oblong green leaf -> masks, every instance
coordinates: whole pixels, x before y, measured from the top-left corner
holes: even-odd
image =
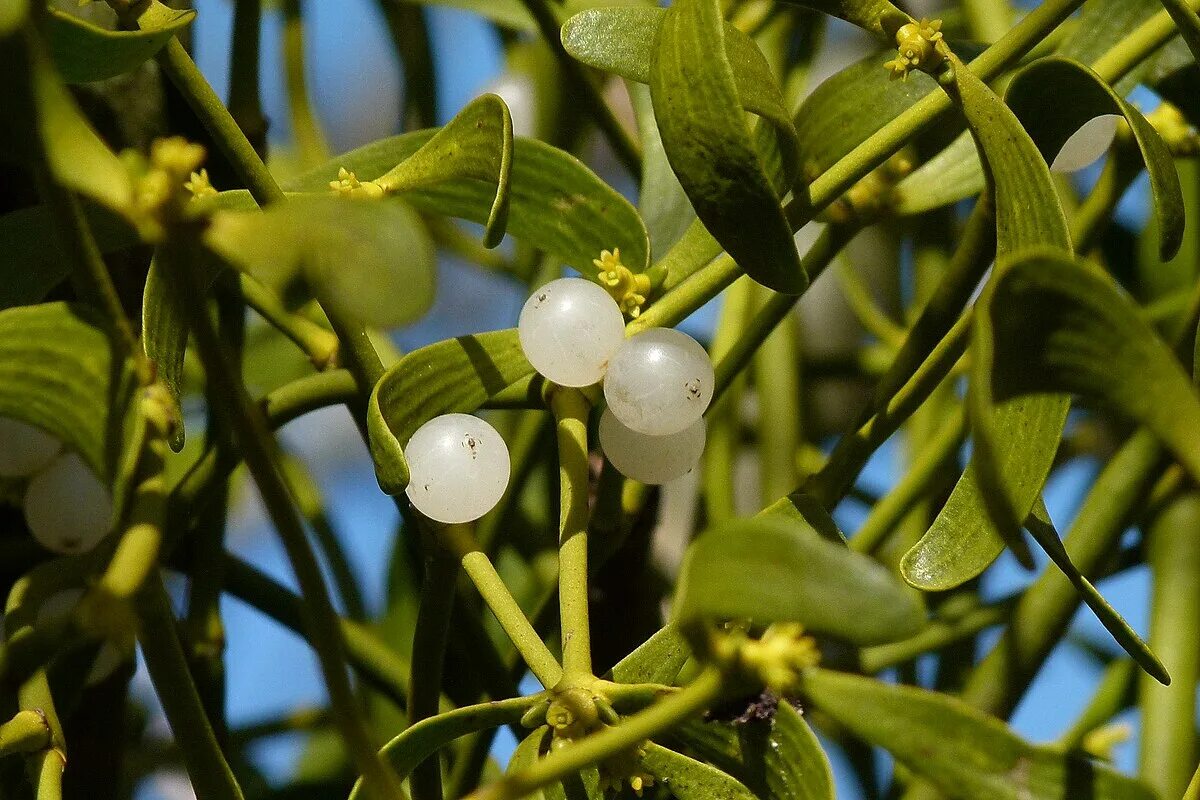
[[[679,620],[747,618],[760,622],[796,621],[817,632],[836,636],[861,645],[894,641],[916,633],[924,623],[924,612],[915,599],[884,567],[868,557],[829,541],[804,521],[773,514],[750,519],[734,520],[704,532],[689,548],[682,567],[675,600],[675,614]]]
[[[103,28],[51,6],[47,9],[46,28],[51,53],[59,72],[69,84],[103,80],[130,71],[151,58],[175,35],[186,28],[196,16],[195,11],[171,9],[157,0],[142,5],[137,17],[137,30],[112,30]]]
[[[0,414],[42,428],[79,453],[92,469],[106,480],[113,481],[120,469],[135,382],[129,363],[115,358],[110,337],[97,312],[85,306],[58,302],[0,310]]]
[[[1095,587],[1072,562],[1043,504],[1040,500],[1035,506],[1026,522],[1026,528],[1059,569],[1064,573],[1099,620],[1123,649],[1150,675],[1165,685],[1170,684],[1171,679],[1165,667],[1149,647],[1116,610],[1109,604]]]
[[[644,745],[644,754],[641,759],[641,766],[667,787],[672,796],[680,800],[755,800],[754,794],[735,778],[713,767],[651,742]]]
[[[1160,242],[1162,259],[1169,259],[1178,251],[1183,235],[1183,197],[1172,155],[1158,133],[1142,114],[1087,66],[1062,56],[1041,59],[1020,70],[1006,89],[1005,100],[1047,161],[1052,160],[1071,136],[1088,120],[1107,113],[1124,116],[1150,178],[1156,220],[1162,232]],[[914,214],[961,200],[982,190],[984,183],[982,166],[970,136],[962,136],[903,180],[893,192],[892,201],[897,214]]]
[[[988,798],[1015,800],[1154,800],[1152,790],[1105,764],[1043,746],[1026,743],[1001,722],[947,695],[911,687],[891,685],[866,678],[815,668],[804,675],[803,690],[813,704],[862,739],[886,749],[913,772],[934,782],[950,799],[973,800]]]
[[[385,326],[414,321],[432,304],[435,278],[434,245],[418,215],[404,204],[348,199],[331,196],[296,197],[261,211],[215,213],[204,237],[206,245],[228,262],[283,294],[302,284],[326,305],[370,325]]]
[[[566,152],[534,139],[515,137],[511,170],[508,231],[514,238],[551,253],[588,276],[598,272],[592,261],[604,250],[620,249],[623,263],[636,271],[645,269],[649,260],[649,241],[645,227],[634,206],[577,159]],[[284,184],[291,191],[325,192],[341,166],[363,179],[381,176],[418,151],[438,131],[424,130],[383,139],[349,152]],[[494,207],[495,189],[477,181],[454,181],[404,192],[404,201],[421,210],[458,217],[486,225]]]
[[[593,8],[573,16],[563,25],[561,37],[564,47],[574,58],[588,65],[639,83],[649,84],[656,37],[667,13],[667,9],[651,7]],[[781,130],[792,131],[793,126],[777,81],[761,51],[750,37],[732,25],[725,23],[723,29],[726,53],[740,102],[747,110],[766,118]]]
[[[798,137],[800,165],[805,177],[810,179],[819,175],[901,113],[938,89],[933,79],[923,73],[913,73],[904,81],[890,80],[883,64],[895,57],[895,50],[890,50],[883,53],[873,54],[841,70],[821,83],[801,104],[794,117]]]
[[[773,800],[834,800],[835,796],[831,765],[816,736],[799,712],[789,702],[781,702],[773,721],[768,747],[764,751],[767,786]]]
[[[903,557],[900,570],[909,584],[927,590],[952,588],[979,574],[1009,545],[1023,562],[1032,564],[1019,528],[1038,498],[1050,470],[1069,407],[1069,398],[1060,394],[1047,394],[996,401],[992,396],[991,352],[994,344],[990,325],[976,317],[972,332],[972,377],[969,403],[975,447],[970,463],[928,531]],[[948,90],[960,104],[982,157],[994,193],[997,231],[997,276],[1002,275],[1019,251],[1035,247],[1054,248],[1068,255],[1072,249],[1066,221],[1046,162],[1011,110],[959,60],[953,59],[954,82]],[[978,301],[986,306],[994,277]]]
[[[789,225],[751,139],[724,44],[724,26],[716,0],[682,0],[668,9],[658,30],[651,67],[651,97],[667,157],[702,223],[752,279],[779,292],[797,294],[806,288],[808,279],[801,265]]]
[[[510,183],[513,153],[513,135],[512,122],[508,107],[498,95],[488,93],[474,99],[409,157],[374,181],[390,192],[404,192],[458,180],[481,181],[496,188],[485,226],[484,244],[493,248],[502,240],[507,224],[510,202]]]
[[[1137,307],[1104,273],[1084,267],[1054,252],[1033,253],[998,277],[988,311],[995,330],[994,388],[997,398],[1016,397],[1038,392],[1054,391],[1075,393],[1119,410],[1154,432],[1194,478],[1200,480],[1200,402],[1185,371],[1169,348],[1137,312]]]
[[[408,484],[408,469],[402,449],[416,429],[433,417],[451,412],[471,413],[508,386],[534,373],[534,369],[525,358],[515,328],[441,341],[409,353],[387,371],[373,390],[368,408],[367,420],[371,450],[381,488],[388,494],[400,494]]]
[[[611,668],[611,680],[622,683],[656,683],[670,685],[674,684],[684,664],[692,653],[682,632],[674,625],[667,625]]]

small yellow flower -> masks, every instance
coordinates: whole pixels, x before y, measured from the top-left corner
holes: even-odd
[[[380,199],[384,194],[383,188],[373,181],[361,182],[354,173],[343,168],[339,168],[337,180],[330,181],[329,185],[332,192],[344,197]]]
[[[767,688],[781,697],[791,694],[798,684],[801,671],[819,663],[820,654],[814,639],[804,634],[804,626],[794,623],[780,624],[770,626],[759,639],[744,641],[739,649],[738,657],[742,668],[756,675]]]
[[[931,72],[945,62],[947,55],[947,49],[941,29],[941,20],[923,20],[919,22],[907,23],[896,32],[897,54],[896,58],[885,63],[885,68],[889,70],[891,79],[906,79],[909,72],[915,69],[927,72]]]
[[[201,168],[198,172],[194,171],[190,174],[189,180],[183,184],[185,189],[191,192],[193,198],[198,198],[214,196],[218,193],[211,183],[206,168]]]
[[[157,139],[151,144],[150,159],[151,167],[164,172],[182,182],[187,176],[197,170],[204,161],[206,154],[203,146],[177,136]]]
[[[646,275],[633,272],[621,263],[619,247],[611,251],[603,250],[599,258],[592,261],[598,270],[598,282],[605,288],[618,304],[622,312],[631,317],[638,317],[642,307],[650,290],[650,280]]]

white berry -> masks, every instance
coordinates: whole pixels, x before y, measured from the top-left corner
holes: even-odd
[[[526,357],[538,372],[554,383],[569,387],[591,386],[602,378],[614,353],[625,340],[624,319],[618,305],[602,287],[590,281],[577,278],[564,278],[552,281],[534,292],[525,304],[519,317],[518,332],[520,342]]]
[[[22,477],[33,474],[50,462],[62,447],[60,441],[41,429],[21,421],[5,417],[0,417],[0,477]]]
[[[630,429],[614,416],[609,408],[602,413],[599,425],[599,441],[604,454],[624,476],[643,483],[655,485],[666,483],[687,473],[697,464],[703,452],[706,439],[706,423],[702,417],[680,432],[663,436],[650,436]]]
[[[633,336],[621,346],[611,360],[604,384],[604,393],[610,410],[620,421],[633,430],[647,435],[660,436],[681,432],[701,417],[712,400],[715,382],[712,363],[704,348],[690,336],[674,329],[653,328]]]
[[[436,417],[418,428],[404,450],[410,472],[410,481],[406,492],[413,505],[425,516],[444,523],[462,523],[477,519],[495,507],[507,487],[511,469],[508,449],[501,435],[483,419],[466,414],[454,413]]]
[[[1051,166],[1052,171],[1062,173],[1074,172],[1089,166],[1102,157],[1111,146],[1116,134],[1119,118],[1115,115],[1102,115],[1087,121],[1069,137],[1053,160]]]
[[[54,552],[65,554],[75,554],[90,550],[111,530],[112,502],[108,489],[76,453],[68,453],[61,456],[33,478],[27,486],[23,504],[26,521],[34,537],[41,545]]]

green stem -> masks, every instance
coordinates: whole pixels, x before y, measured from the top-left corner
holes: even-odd
[[[198,800],[241,800],[242,792],[220,748],[188,669],[185,653],[176,633],[176,621],[161,576],[156,573],[147,583],[138,603],[140,620],[139,640],[150,676],[176,739]]]
[[[407,703],[410,663],[380,639],[376,632],[363,624],[340,617],[338,623],[345,643],[348,659],[362,680],[390,699],[400,708]],[[303,602],[301,598],[257,569],[227,553],[224,557],[223,569],[226,573],[226,589],[231,594],[307,640],[303,616]]]
[[[739,338],[719,354],[714,351],[716,379],[715,396],[719,396],[736,376],[749,364],[754,354],[771,333],[786,317],[799,300],[796,296],[772,292],[768,300],[761,306],[750,320]],[[812,285],[837,255],[860,230],[856,225],[830,225],[824,229],[803,257],[801,263]]]
[[[918,634],[902,641],[865,648],[860,651],[860,667],[864,674],[874,674],[886,669],[906,663],[924,653],[936,651],[963,640],[989,628],[1008,622],[1018,598],[1014,596],[984,606],[980,606],[949,619],[934,619]]]
[[[624,720],[618,725],[607,728],[553,752],[543,760],[528,769],[508,775],[499,781],[472,794],[468,800],[517,800],[588,766],[626,750],[686,720],[712,705],[722,694],[724,675],[717,668],[706,668],[691,684],[647,709]]]
[[[641,154],[637,145],[604,100],[599,89],[584,70],[583,66],[567,53],[561,41],[560,32],[561,24],[546,0],[521,0],[534,19],[545,42],[551,49],[573,89],[572,95],[587,108],[618,159],[636,181],[641,179]]]
[[[284,200],[284,195],[262,160],[229,111],[208,83],[180,42],[173,37],[158,54],[157,60],[166,75],[181,93],[220,149],[230,161],[256,201],[261,205]]]
[[[1175,35],[1181,31],[1169,11],[1165,10],[1153,15],[1092,64],[1092,68],[1108,83],[1115,84],[1145,59],[1152,55]],[[1164,4],[1174,3],[1177,12],[1194,12],[1200,5],[1200,0],[1164,0]]]
[[[1196,536],[1200,520],[1200,495],[1189,492],[1170,504],[1146,529],[1146,549],[1153,582],[1149,645],[1171,672],[1173,682],[1166,687],[1143,676],[1139,687],[1142,722],[1140,740],[1139,774],[1163,798],[1183,795],[1197,758],[1195,715],[1196,688],[1200,673],[1200,549],[1200,537]]]
[[[0,757],[21,753],[30,753],[49,748],[52,742],[52,732],[48,720],[41,712],[31,709],[24,709],[19,711],[8,721],[0,725]]]
[[[893,489],[873,506],[869,515],[849,542],[850,548],[860,553],[872,553],[889,534],[899,526],[902,520],[928,490],[944,465],[955,456],[967,433],[966,413],[964,409],[953,414],[953,419],[942,427],[933,440],[922,450]]]
[[[973,39],[984,42],[991,42],[997,40],[1008,30],[1014,15],[1008,0],[964,0],[963,5],[969,29]]]
[[[470,533],[456,526],[449,526],[443,535],[448,539],[452,536],[451,549],[461,558],[461,565],[517,650],[537,679],[548,689],[554,687],[562,677],[563,669],[534,629],[487,556]]]
[[[141,478],[135,489],[128,521],[118,541],[116,549],[100,581],[100,587],[114,598],[126,601],[131,600],[151,574],[158,569],[163,540],[163,525],[166,509],[166,483],[164,471],[168,449],[164,435],[159,432],[150,432],[143,447],[138,471]]]
[[[1071,727],[1059,740],[1059,746],[1068,751],[1076,751],[1081,749],[1087,735],[1106,723],[1127,707],[1133,695],[1137,681],[1138,669],[1135,662],[1126,657],[1112,662],[1104,672],[1089,704]]]
[[[741,439],[741,401],[746,381],[737,379],[737,375],[750,362],[754,349],[743,348],[741,363],[723,372],[723,368],[731,363],[730,352],[747,339],[744,330],[751,306],[754,285],[749,277],[744,276],[732,284],[725,294],[711,345],[711,355],[716,361],[716,380],[713,400],[706,414],[707,426],[707,439],[702,458],[702,475],[704,506],[708,524],[716,525],[735,516],[735,485],[730,479]]]
[[[285,83],[292,134],[301,163],[307,166],[316,166],[328,160],[330,153],[327,141],[310,103],[305,66],[304,23],[300,0],[284,0],[283,7],[284,23],[282,45],[285,76]]]
[[[445,656],[454,601],[459,564],[457,560],[437,547],[432,547],[426,560],[414,633],[407,713],[410,726],[438,714]],[[437,759],[415,763],[410,782],[413,800],[442,800],[441,767]]]
[[[559,550],[559,594],[563,649],[563,682],[586,681],[592,678],[588,597],[588,485],[589,479],[587,422],[590,404],[578,389],[552,388],[550,404],[555,418],[559,455],[560,505]]]
[[[403,790],[393,772],[379,760],[345,672],[344,647],[333,608],[318,563],[309,546],[303,527],[278,468],[278,449],[260,409],[252,402],[238,373],[229,362],[204,307],[188,299],[204,296],[190,259],[200,244],[193,236],[182,236],[183,241],[172,241],[167,247],[163,260],[172,267],[171,275],[191,316],[190,322],[199,354],[215,396],[225,404],[220,410],[233,430],[250,473],[257,484],[271,520],[279,532],[304,596],[305,623],[323,671],[338,728],[373,794],[379,798],[403,796]]]
[[[800,477],[797,467],[797,455],[804,440],[802,429],[800,361],[798,335],[795,318],[786,315],[756,350],[753,362],[753,378],[759,403],[758,440],[761,503],[765,504],[787,494],[797,485]],[[756,287],[755,293],[763,302],[759,302],[760,309],[779,295],[762,287]]]
[[[282,465],[285,480],[301,514],[312,531],[315,541],[329,568],[331,579],[350,619],[361,621],[367,620],[366,604],[353,573],[348,556],[335,529],[325,510],[325,504],[316,482],[303,461],[286,456]]]
[[[382,751],[393,763],[401,777],[407,777],[415,764],[430,757],[443,747],[458,738],[473,732],[519,721],[526,711],[545,699],[541,694],[461,707],[422,720],[411,725],[384,746]],[[360,792],[361,783],[356,783],[349,800],[356,800]]]
[[[1198,766],[1191,780],[1182,800],[1200,800],[1200,766]]]
[[[337,369],[303,377],[288,383],[266,394],[259,402],[271,428],[276,429],[301,416],[315,410],[349,402],[358,395],[358,385],[353,375],[346,369]]]
[[[336,362],[339,346],[338,337],[331,331],[304,317],[287,309],[280,298],[252,277],[241,273],[240,278],[241,291],[246,303],[268,322],[304,351],[315,368],[320,372]]]
[[[230,67],[230,89],[228,109],[240,129],[260,155],[265,151],[267,122],[263,113],[259,86],[260,72],[260,43],[262,8],[262,0],[235,0],[234,11]]]

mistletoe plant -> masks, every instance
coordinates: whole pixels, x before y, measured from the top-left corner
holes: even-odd
[[[265,123],[258,94],[261,0],[236,0],[229,104],[207,84],[185,47],[195,13],[151,0],[110,0],[81,11],[38,0],[0,0],[0,212],[0,568],[7,594],[0,660],[0,797],[125,798],[158,769],[183,767],[199,800],[276,796],[504,800],[530,797],[833,798],[828,746],[843,751],[866,797],[1197,800],[1196,689],[1200,671],[1200,402],[1195,388],[1200,292],[1199,0],[1045,0],[1019,15],[1005,0],[964,0],[925,20],[886,0],[624,1],[458,0],[500,29],[513,75],[537,91],[536,137],[517,136],[505,100],[485,93],[435,128],[436,65],[421,5],[378,0],[405,70],[404,132],[332,158],[306,97],[302,3],[283,0],[293,168],[264,165]],[[384,615],[371,618],[306,465],[283,452],[275,431],[299,415],[343,405],[401,515]],[[227,724],[222,596],[236,596],[302,637],[319,659],[329,707],[239,730]],[[518,327],[441,341],[400,356],[382,331],[418,320],[432,305],[437,254],[450,253],[525,286]],[[1057,743],[1029,744],[1005,724],[1084,603],[1116,643],[1071,640],[1104,667],[1090,702]],[[229,499],[244,474],[255,484],[301,588],[295,594],[227,551]],[[814,354],[833,330],[798,331],[792,309],[828,267],[862,334],[832,356]],[[1094,185],[1070,182],[1047,167],[1087,121],[1119,118]],[[1146,564],[1153,576],[1148,642],[1103,599],[1095,581]],[[304,768],[285,786],[270,786],[247,755],[258,738],[288,730],[309,733]],[[1103,463],[1063,539],[1042,502],[1047,482],[1077,462]],[[877,50],[816,86],[812,74],[833,17],[864,30]],[[128,689],[137,645],[174,737],[169,745],[146,733]],[[1027,587],[995,600],[977,580],[1005,551],[1034,570],[1032,541],[1049,559]],[[654,559],[665,497],[682,497],[689,522],[682,559]],[[1110,764],[1119,714],[1140,709],[1140,757],[1136,778]],[[859,481],[870,458],[895,439],[906,459],[895,485],[878,497]],[[1145,171],[1152,218],[1142,233],[1113,220],[1119,200]],[[708,348],[673,327],[718,295],[724,303]],[[637,208],[577,157],[596,131],[605,148],[596,168],[640,184]],[[882,242],[872,286],[840,254],[865,230]],[[735,462],[757,465],[762,509],[749,515]],[[490,759],[495,734],[507,726],[521,741],[506,766]],[[125,84],[165,91],[166,112],[113,90]],[[847,537],[830,514],[858,505],[866,516]],[[1140,84],[1163,99],[1148,115],[1127,99]],[[879,783],[880,748],[895,758],[890,784]],[[163,575],[187,576],[173,598]],[[541,689],[517,691],[527,673]]]

